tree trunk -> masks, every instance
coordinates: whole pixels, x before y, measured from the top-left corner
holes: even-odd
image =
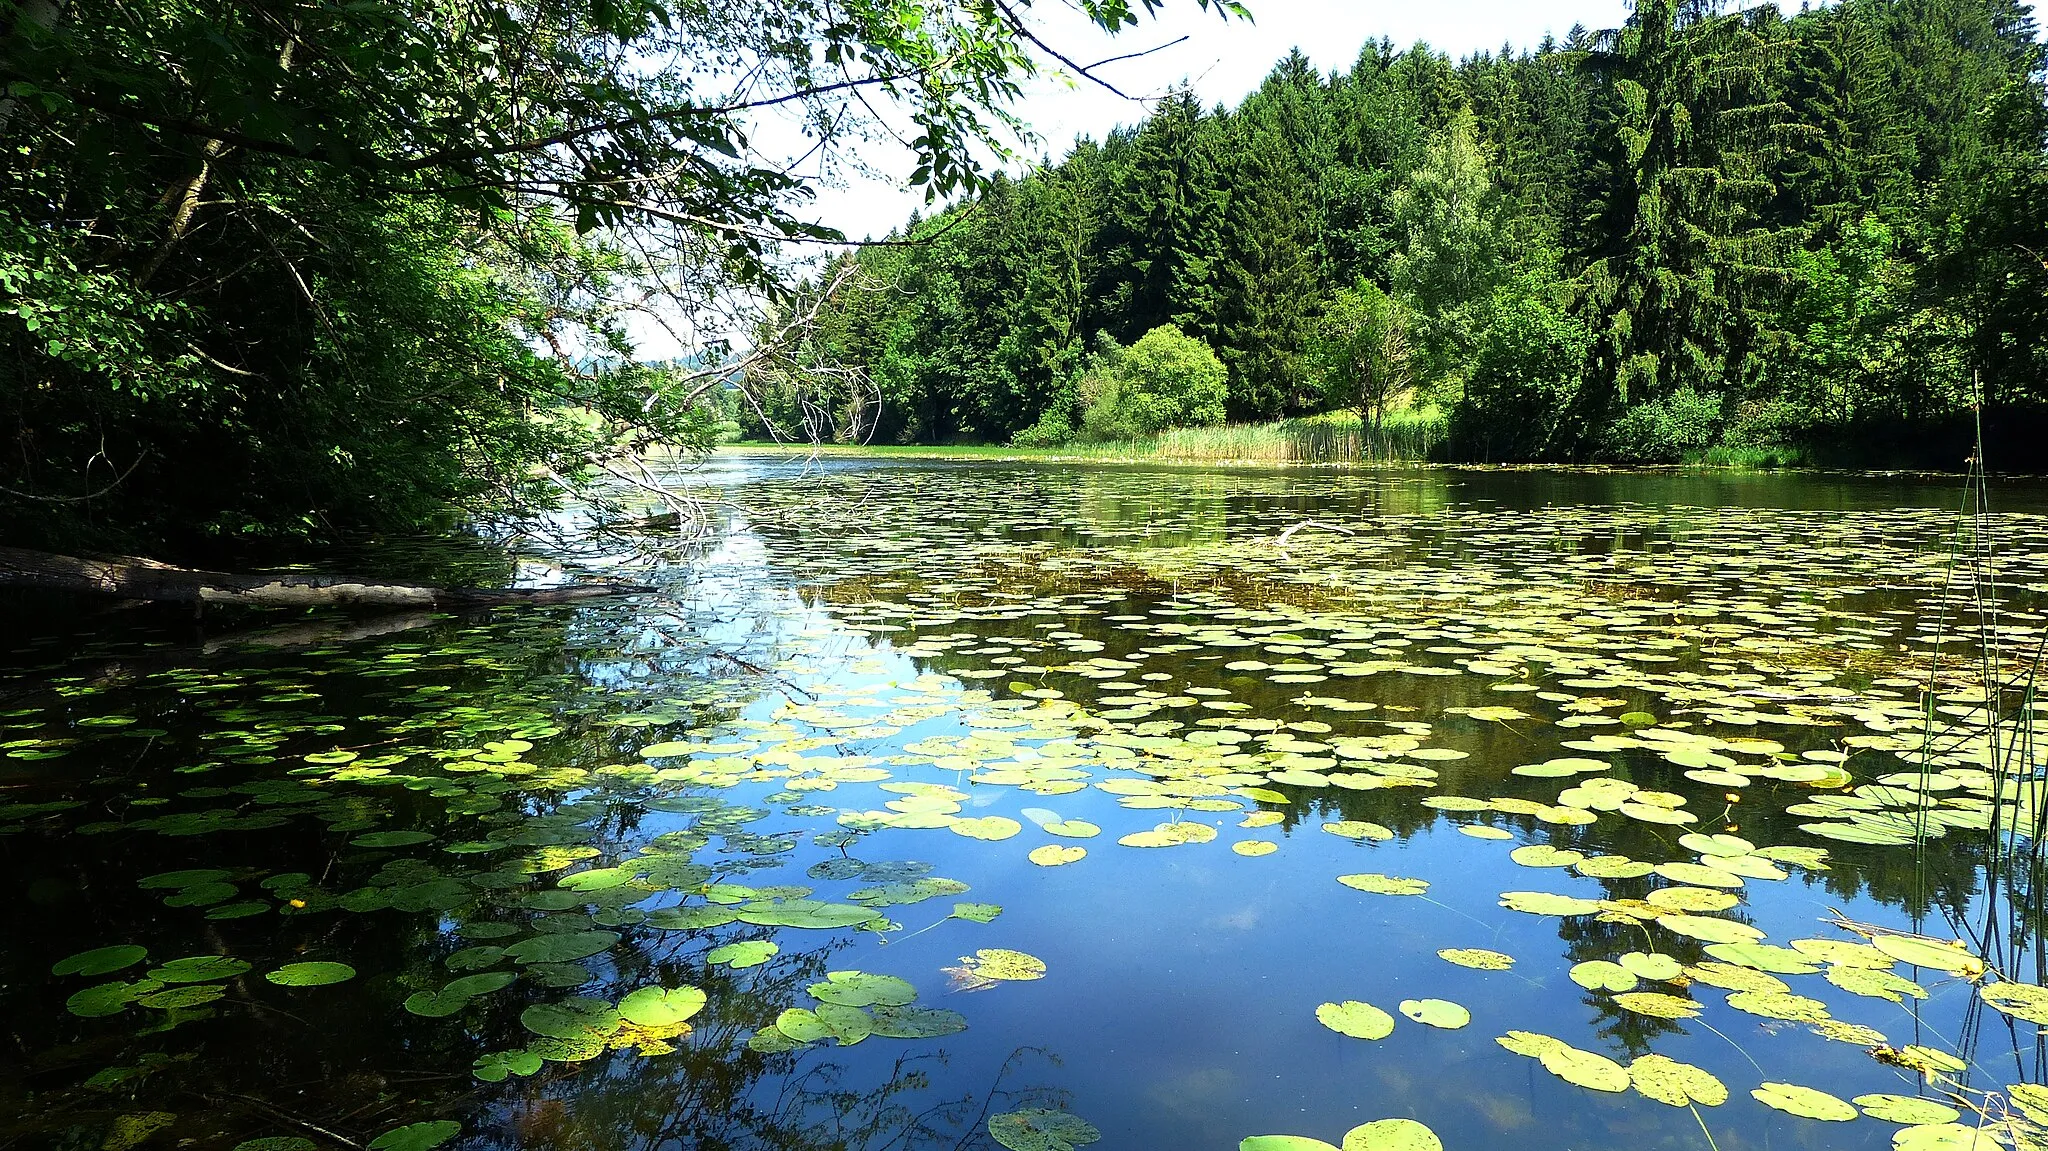
[[[262,607],[455,607],[559,603],[652,590],[638,585],[594,583],[539,589],[440,588],[355,577],[292,572],[236,574],[182,568],[130,557],[80,558],[0,546],[0,587],[22,587],[90,593],[141,600]]]

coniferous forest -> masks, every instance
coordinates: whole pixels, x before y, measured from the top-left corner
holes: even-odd
[[[1141,123],[1075,142],[1064,157],[904,227],[833,269],[816,355],[859,368],[868,390],[853,402],[878,442],[1008,442],[1039,446],[1140,434],[1179,422],[1252,421],[1351,409],[1370,426],[1399,416],[1437,424],[1432,454],[1452,460],[1670,462],[1695,459],[1956,467],[1970,454],[1980,409],[1993,466],[2037,468],[2048,453],[2048,176],[2043,44],[2028,6],[2008,0],[1854,0],[1792,12],[1685,0],[1642,0],[1627,26],[1454,60],[1428,47],[1367,43],[1349,70],[1321,75],[1296,51],[1235,107],[1206,107],[1184,86],[1156,102]],[[1168,324],[1153,342],[1222,363],[1220,406],[1200,374],[1147,392],[1128,365],[1157,363],[1138,343]],[[765,407],[765,423],[795,423],[795,391]]]

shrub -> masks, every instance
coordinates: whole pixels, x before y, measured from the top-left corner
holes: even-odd
[[[1717,441],[1721,417],[1722,397],[1697,391],[1684,385],[1668,395],[1630,407],[1609,429],[1604,439],[1603,454],[1618,461],[1640,463],[1675,463],[1703,453]]]
[[[1126,349],[1105,338],[1080,383],[1085,438],[1096,441],[1135,439],[1170,428],[1221,424],[1227,392],[1227,370],[1206,344],[1169,324],[1155,328]]]

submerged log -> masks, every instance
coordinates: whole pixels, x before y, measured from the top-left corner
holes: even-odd
[[[523,604],[553,604],[652,590],[637,584],[585,583],[538,589],[446,588],[351,576],[293,572],[239,574],[184,568],[131,557],[82,558],[0,546],[0,587],[22,587],[87,593],[141,600],[270,608],[324,606],[393,608],[472,607]]]

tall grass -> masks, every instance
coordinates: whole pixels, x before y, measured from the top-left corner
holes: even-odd
[[[1074,445],[1057,452],[1082,458],[1184,462],[1251,462],[1277,464],[1344,464],[1425,460],[1444,437],[1447,419],[1437,408],[1403,410],[1389,415],[1375,435],[1367,435],[1356,413],[1333,413],[1262,423],[1174,429],[1134,441]]]

